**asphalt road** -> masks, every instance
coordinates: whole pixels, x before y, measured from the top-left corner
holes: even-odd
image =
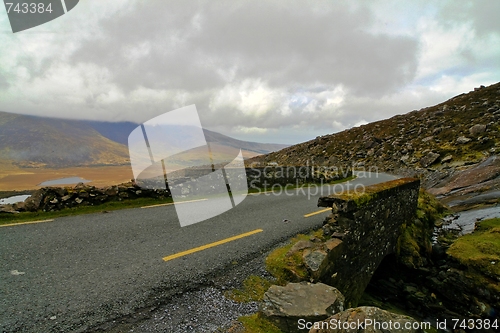
[[[266,193],[248,196],[242,203],[227,212],[205,221],[181,228],[178,221],[174,206],[128,209],[104,213],[58,218],[51,222],[20,225],[0,228],[0,332],[82,332],[97,324],[121,316],[133,313],[136,309],[160,303],[168,297],[202,282],[205,276],[219,272],[232,263],[245,260],[296,234],[321,225],[328,212],[315,206],[319,197],[331,191],[339,191],[341,186],[291,190],[286,193]],[[250,232],[254,233],[241,238],[167,261],[162,258]],[[378,177],[358,178],[351,182],[351,186],[358,184],[367,185],[396,178],[378,173]],[[183,203],[199,210],[199,202]],[[308,213],[323,212],[305,217]],[[291,222],[284,223],[284,218]]]

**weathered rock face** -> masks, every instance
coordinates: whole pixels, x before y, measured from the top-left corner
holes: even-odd
[[[261,313],[271,321],[284,332],[305,332],[297,327],[299,319],[313,322],[322,320],[344,309],[344,296],[335,288],[321,283],[313,284],[304,282],[302,283],[289,283],[284,287],[272,285],[266,293],[260,309]]]
[[[434,195],[446,195],[453,191],[459,191],[453,194],[456,196],[462,196],[471,192],[484,192],[488,190],[500,190],[500,156],[494,155],[482,162],[466,170],[458,172],[447,180],[440,183],[434,188],[428,190],[428,192]]]
[[[328,220],[327,227],[331,229],[333,235],[342,239],[331,243],[326,242],[327,254],[321,263],[316,263],[317,270],[309,269],[314,281],[321,281],[339,289],[345,297],[347,306],[356,305],[375,271],[385,256],[395,251],[398,238],[401,232],[401,226],[406,223],[410,223],[415,217],[420,183],[418,179],[401,179],[385,183],[366,188],[366,193],[354,199],[335,196],[321,197],[317,206],[332,207],[333,216]]]
[[[369,333],[416,333],[423,332],[419,327],[419,323],[414,319],[410,317],[393,313],[374,307],[360,307],[356,308],[352,308],[336,314],[322,322],[316,323],[316,328],[314,327],[308,332],[313,333],[346,333],[355,332],[360,333],[364,332]]]

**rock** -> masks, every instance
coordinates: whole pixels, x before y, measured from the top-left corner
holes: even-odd
[[[433,136],[427,136],[429,137],[424,137],[426,138],[422,139],[422,142],[426,142],[430,141],[435,137]]]
[[[440,155],[436,153],[430,152],[420,160],[420,162],[421,166],[425,168],[433,164],[434,163],[439,159]]]
[[[448,155],[444,157],[441,161],[443,163],[447,163],[451,161],[453,157],[452,155]]]
[[[434,135],[435,135],[439,134],[442,130],[444,128],[440,127],[438,127],[436,128],[432,131],[433,136]]]
[[[0,205],[0,213],[7,213],[12,214],[19,213],[19,212],[15,210],[12,204],[6,204],[4,205]]]
[[[478,124],[475,125],[469,128],[469,132],[472,136],[476,136],[480,134],[485,132],[486,130],[486,125]]]
[[[273,285],[269,289],[264,295],[264,299],[260,306],[260,310],[262,314],[284,332],[305,332],[299,329],[297,324],[299,319],[312,322],[323,320],[332,315],[344,310],[344,296],[335,288],[321,283],[315,284],[303,282],[301,283],[289,283],[284,287]]]
[[[292,246],[286,255],[288,257],[299,251],[309,248],[311,248],[315,245],[310,241],[304,240],[300,240]]]
[[[468,187],[483,183],[496,178],[500,175],[500,156],[495,155],[490,157],[481,163],[469,169],[459,172],[450,178],[443,187],[429,189],[429,193],[436,195],[443,195],[457,189],[465,189]]]
[[[73,197],[71,196],[73,195],[69,194],[67,195],[66,195],[62,197],[61,196],[61,201],[62,201],[64,202],[69,200]]]
[[[13,204],[13,208],[17,211],[22,212],[22,211],[26,211],[25,202],[20,202]]]
[[[312,272],[317,272],[320,268],[324,262],[327,256],[326,252],[325,252],[321,250],[316,250],[314,251],[304,251],[303,256],[304,263],[307,268]]]
[[[81,204],[83,201],[84,200],[80,198],[76,198],[75,201],[77,204]]]
[[[44,198],[46,191],[45,189],[39,189],[34,192],[30,197],[25,200],[25,209],[28,211],[34,212],[38,210]]]
[[[327,251],[331,251],[342,243],[341,237],[337,238],[334,238],[330,239],[325,242],[325,246]],[[341,234],[339,233],[335,233],[336,235]],[[342,238],[343,236],[345,234],[342,234]]]
[[[393,313],[374,307],[359,307],[357,308],[352,308],[334,315],[322,322],[318,323],[312,327],[309,333],[342,333],[355,332],[360,333],[364,332],[368,333],[419,333],[424,331],[412,327],[418,327],[418,322],[414,319],[410,317]],[[360,326],[357,324],[367,324]]]
[[[459,144],[465,144],[471,141],[471,139],[463,136],[459,136],[461,137],[457,138],[456,143]]]
[[[104,194],[105,194],[109,196],[116,196],[118,192],[118,191],[117,187],[113,186],[114,187],[109,187],[104,189]]]

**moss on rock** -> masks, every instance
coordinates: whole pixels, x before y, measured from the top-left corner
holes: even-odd
[[[448,211],[446,207],[442,204],[433,196],[420,188],[416,217],[412,223],[402,225],[402,231],[397,243],[396,253],[399,261],[406,266],[410,268],[416,268],[424,265],[425,258],[429,257],[432,251],[432,246],[431,239],[435,226]]]

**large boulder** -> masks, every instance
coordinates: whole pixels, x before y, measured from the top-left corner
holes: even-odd
[[[472,136],[476,136],[480,134],[485,132],[487,126],[483,124],[476,124],[469,128],[469,132]]]
[[[299,328],[299,320],[314,322],[322,320],[344,309],[344,296],[336,288],[320,283],[314,284],[304,282],[300,283],[290,283],[283,287],[274,285],[269,288],[265,295],[260,307],[260,312],[284,332],[305,332]]]
[[[437,161],[439,159],[440,155],[436,153],[432,152],[429,152],[428,154],[423,157],[420,161],[421,166],[425,168],[431,165]]]
[[[37,211],[40,207],[46,193],[46,188],[41,188],[43,189],[39,189],[34,192],[33,192],[31,196],[25,200],[25,210],[28,211],[33,212]]]
[[[414,319],[410,317],[393,313],[374,307],[359,307],[352,308],[334,315],[324,321],[314,323],[309,333],[348,333],[352,332],[363,333],[412,333],[423,332],[419,327],[419,323]]]

